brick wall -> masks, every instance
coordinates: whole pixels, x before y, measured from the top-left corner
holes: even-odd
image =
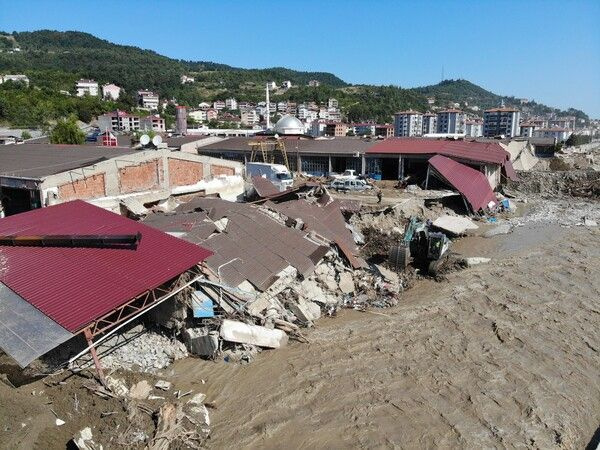
[[[104,174],[99,174],[87,177],[80,180],[65,184],[58,187],[58,195],[60,200],[65,201],[77,199],[83,199],[96,198],[105,196],[105,178]]]
[[[169,180],[170,187],[190,185],[197,183],[203,179],[203,170],[204,168],[203,163],[177,159],[172,158],[168,158]]]
[[[158,159],[146,162],[139,165],[123,167],[124,168],[119,169],[119,176],[120,192],[123,193],[138,192],[158,188],[162,179],[162,160]]]
[[[232,175],[236,174],[234,168],[216,165],[212,164],[214,165],[211,165],[211,174],[212,176],[225,175]]]

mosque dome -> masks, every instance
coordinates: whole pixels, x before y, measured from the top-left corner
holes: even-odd
[[[304,126],[299,119],[292,115],[286,115],[279,119],[273,128],[273,132],[281,135],[300,134],[304,134],[305,132]]]

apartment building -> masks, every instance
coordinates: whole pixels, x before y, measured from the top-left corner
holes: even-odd
[[[114,111],[98,116],[98,126],[102,132],[109,131],[109,132],[118,131],[135,131],[140,130],[140,117],[120,110]]]
[[[206,120],[208,121],[217,120],[218,116],[218,112],[216,109],[212,108],[207,110],[206,111]]]
[[[573,116],[567,116],[569,117],[564,117],[552,119],[548,120],[548,128],[564,128],[568,130],[575,130],[576,122],[576,118]]]
[[[329,136],[340,137],[346,136],[348,131],[348,125],[344,123],[338,122],[327,122],[325,125],[325,129],[324,131],[325,135]]]
[[[119,96],[120,96],[121,88],[118,86],[114,84],[106,84],[102,86],[102,97],[106,100],[118,100]]]
[[[292,85],[291,81],[287,80],[283,82],[281,87],[285,89],[289,89],[293,86]]]
[[[333,98],[329,98],[328,101],[328,108],[339,108],[339,103],[337,99]]]
[[[141,90],[137,92],[137,102],[139,107],[144,109],[151,110],[157,110],[159,105],[159,98],[158,94],[148,90]]]
[[[181,84],[191,84],[195,82],[195,78],[190,76],[185,75],[181,75],[180,80]]]
[[[483,136],[483,122],[480,120],[465,120],[465,135],[471,137],[479,137]]]
[[[255,109],[248,109],[250,110],[243,111],[241,114],[241,123],[244,125],[254,125],[259,123],[260,121],[260,116],[257,110]]]
[[[157,114],[153,114],[143,118],[140,121],[140,129],[144,131],[151,131],[161,133],[166,131],[166,127],[165,120]]]
[[[4,75],[0,75],[0,84],[4,83],[5,82],[10,82],[23,83],[28,86],[29,86],[29,80],[27,76],[22,74],[8,74]]]
[[[76,82],[76,94],[78,97],[82,97],[86,95],[93,96],[98,96],[99,92],[99,87],[97,82],[93,80],[87,79],[81,79]]]
[[[557,128],[544,128],[533,131],[533,137],[548,138],[554,138],[557,142],[561,142],[567,140],[572,133],[572,131],[568,129],[564,128],[560,128],[556,127]]]
[[[223,109],[225,109],[226,106],[225,101],[219,100],[213,102],[213,108],[219,111]]]
[[[512,137],[520,135],[520,112],[518,109],[505,107],[484,110],[483,127],[483,137],[492,137],[499,136]]]
[[[427,113],[423,115],[423,119],[422,135],[430,134],[438,132],[437,131],[437,115],[432,113]]]
[[[207,120],[207,114],[206,110],[199,109],[197,110],[192,110],[188,111],[188,116],[192,119],[197,122],[203,122]]]
[[[465,114],[461,111],[457,109],[448,109],[437,113],[437,133],[452,134],[465,134],[465,123],[466,119]]]
[[[238,108],[238,103],[236,99],[234,98],[230,98],[225,100],[225,108],[231,110],[237,110]]]
[[[407,110],[409,111],[402,111],[394,114],[394,135],[397,137],[404,137],[421,136],[423,128],[423,114],[417,111]]]
[[[311,87],[316,87],[320,86],[321,83],[317,80],[311,80],[308,82],[308,86]]]

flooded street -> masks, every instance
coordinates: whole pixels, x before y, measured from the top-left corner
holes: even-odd
[[[488,239],[477,237],[458,240],[455,249],[463,254],[493,257],[490,263],[448,275],[447,282],[422,281],[405,294],[399,307],[369,312],[342,311],[336,319],[323,319],[308,334],[309,344],[294,343],[278,351],[262,352],[249,366],[188,359],[175,363],[173,380],[179,385],[202,390],[218,407],[212,411],[213,433],[209,442],[212,447],[282,448],[299,447],[338,448],[342,447],[391,448],[520,446],[582,448],[589,442],[600,422],[600,235],[598,230],[581,227],[567,228],[540,224],[516,229],[512,234]]]

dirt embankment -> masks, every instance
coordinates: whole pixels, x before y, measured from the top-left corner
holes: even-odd
[[[184,360],[175,365],[179,383],[205,378],[207,395],[219,405],[214,415],[215,428],[211,440],[215,448],[354,447],[485,447],[584,448],[600,422],[600,235],[596,229],[577,228],[568,230],[557,228],[541,239],[496,256],[492,263],[449,275],[447,283],[424,282],[408,293],[402,306],[374,314],[348,311],[333,321],[322,321],[309,335],[312,343],[261,354],[251,366],[226,365]],[[504,240],[519,239],[518,230]]]

